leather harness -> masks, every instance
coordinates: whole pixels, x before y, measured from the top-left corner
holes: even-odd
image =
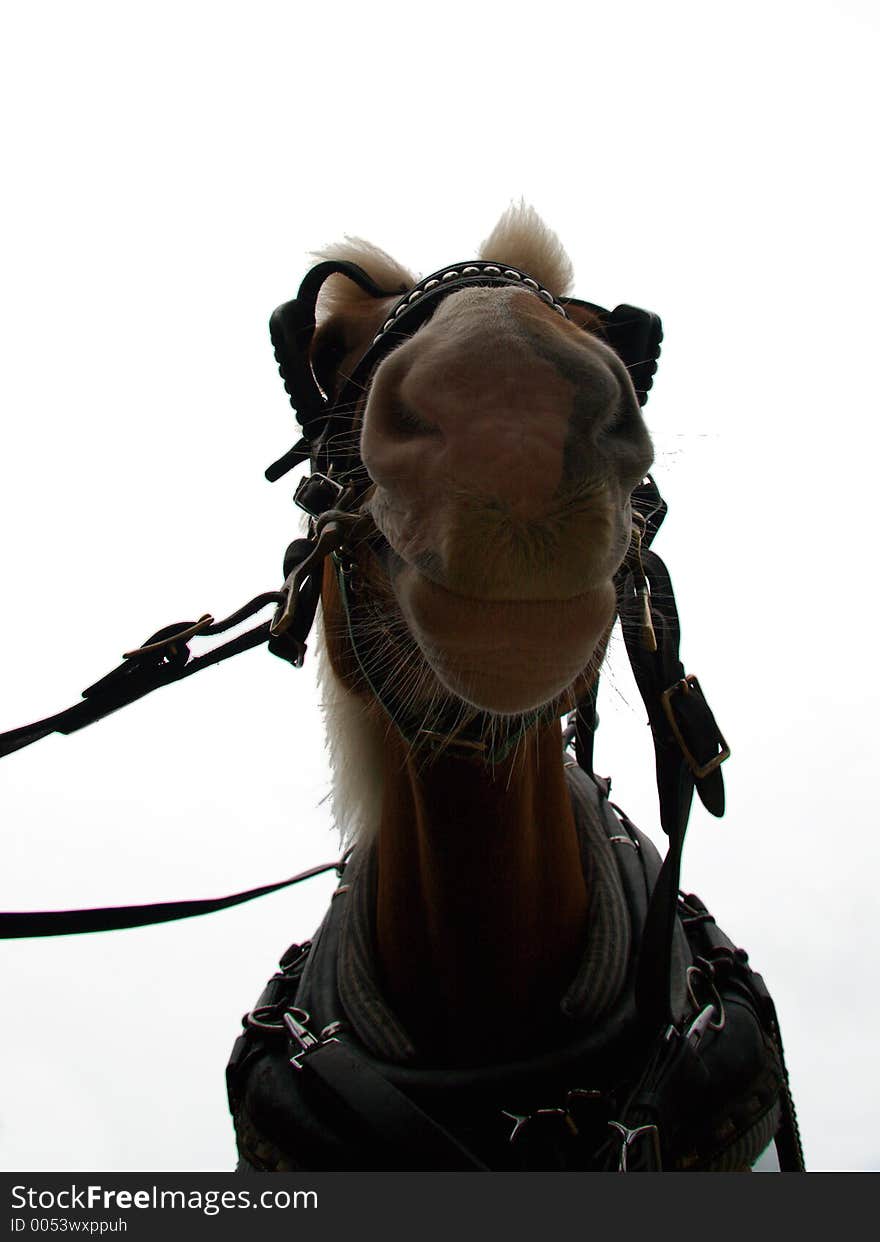
[[[748,1167],[776,1135],[782,1168],[797,1167],[796,1134],[775,1015],[764,985],[696,896],[682,896],[677,905],[678,967],[686,972],[687,1001],[672,1025],[654,1037],[636,1012],[634,960],[622,992],[600,1023],[562,1020],[556,1044],[521,1062],[474,1067],[402,1065],[380,1060],[361,1043],[348,1017],[337,980],[342,928],[350,885],[341,884],[313,943],[290,946],[253,1010],[246,1015],[226,1073],[243,1171],[353,1170],[570,1171],[723,1170]],[[640,943],[661,860],[651,842],[609,799],[609,783],[575,770],[573,781],[613,846],[636,945]],[[469,1021],[464,1018],[459,1042],[466,1051]]]
[[[588,302],[554,296],[524,271],[482,259],[445,267],[406,290],[383,290],[356,264],[329,260],[314,266],[302,281],[297,298],[279,307],[270,318],[270,332],[282,379],[302,428],[302,438],[265,472],[273,482],[307,459],[312,472],[300,482],[293,499],[311,518],[308,538],[293,540],[284,558],[284,586],[262,594],[219,623],[209,616],[164,627],[123,657],[123,663],[84,691],[82,701],[55,715],[0,735],[0,757],[55,732],[71,733],[168,684],[265,642],[271,652],[299,668],[318,604],[324,559],[331,555],[345,602],[350,542],[363,529],[358,507],[370,482],[353,442],[351,413],[375,369],[402,335],[413,335],[449,293],[469,287],[523,287],[565,318],[573,304],[590,312],[598,332],[619,355],[630,374],[640,406],[648,399],[663,333],[658,316],[624,304],[609,311]],[[621,1167],[705,1167],[705,1150],[684,1166],[689,1157],[670,1144],[672,1099],[697,1060],[717,1045],[715,1080],[726,1078],[718,1068],[736,1044],[711,1033],[735,1002],[751,1012],[766,1053],[761,1067],[781,1120],[776,1142],[790,1168],[804,1168],[775,1016],[767,990],[722,933],[707,937],[712,921],[702,904],[682,906],[678,890],[682,849],[694,790],[712,815],[724,814],[724,793],[720,765],[730,753],[695,676],[687,675],[679,656],[679,618],[668,572],[651,547],[667,508],[650,475],[633,491],[633,543],[615,579],[624,640],[653,733],[661,824],[670,841],[666,857],[651,880],[650,897],[637,923],[641,947],[632,975],[630,999],[638,1033],[634,1040],[649,1055],[640,1075],[627,1066],[628,1103],[619,1085],[600,1094],[620,1115],[605,1122],[622,1135],[619,1153],[609,1157],[607,1141],[591,1150],[590,1160]],[[294,1063],[313,1072],[342,1099],[342,1110],[385,1116],[389,1132],[405,1137],[418,1131],[439,1164],[419,1167],[475,1167],[488,1167],[455,1138],[439,1135],[430,1115],[418,1121],[413,1103],[392,1102],[394,1071],[373,1066],[337,1032],[317,1038],[297,1017],[296,991],[306,953],[287,954],[274,989],[258,1009],[287,1007],[274,1024],[292,1042]],[[310,364],[319,289],[331,275],[344,275],[372,296],[398,299],[367,350],[333,399],[322,391]],[[7,938],[107,930],[194,916],[238,904],[335,867],[341,873],[345,861],[319,866],[279,883],[218,899],[93,910],[0,914],[0,936]],[[671,942],[678,926],[701,928],[691,936],[716,997],[682,1029],[671,1009]],[[607,788],[592,772],[593,737],[597,724],[596,683],[570,719],[565,738],[599,798],[599,814],[608,822]],[[189,651],[192,638],[226,633],[272,604],[275,617],[197,657]],[[233,1103],[240,1098],[242,1065],[253,1061],[253,1038],[267,1035],[252,1019],[230,1077]],[[483,722],[479,717],[459,743],[480,747]],[[634,1158],[634,1135],[652,1138]],[[627,1042],[616,1028],[610,1033],[622,1048]]]

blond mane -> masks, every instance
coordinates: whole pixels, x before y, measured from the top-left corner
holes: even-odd
[[[382,770],[383,728],[375,713],[370,713],[368,705],[345,687],[333,671],[327,651],[323,625],[318,625],[317,648],[318,681],[332,778],[330,800],[333,821],[343,846],[371,836],[377,831],[380,821],[383,790]]]

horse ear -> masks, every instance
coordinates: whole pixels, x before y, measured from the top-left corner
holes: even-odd
[[[542,220],[533,207],[521,200],[519,204],[513,204],[502,216],[489,236],[479,248],[478,258],[504,263],[526,272],[558,297],[568,293],[573,283],[573,272],[571,263],[557,236]]]
[[[327,247],[313,256],[317,261],[327,260],[351,262],[362,268],[383,291],[398,295],[410,289],[417,282],[410,272],[384,251],[363,239],[355,237],[346,237],[344,241]],[[372,299],[372,294],[342,276],[332,276],[323,285],[318,301],[318,316],[319,322],[336,313],[358,307]]]

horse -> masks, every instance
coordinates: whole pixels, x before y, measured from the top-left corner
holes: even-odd
[[[616,1118],[624,1060],[657,1045],[633,1034],[631,994],[647,891],[660,866],[652,845],[608,800],[607,790],[564,745],[563,721],[593,694],[618,609],[619,575],[638,561],[646,524],[632,502],[654,459],[631,364],[613,347],[596,307],[570,298],[572,266],[558,238],[531,209],[520,204],[504,214],[471,262],[420,281],[383,251],[356,237],[319,253],[320,289],[304,340],[309,376],[333,417],[311,425],[312,480],[332,497],[311,510],[313,536],[344,517],[344,536],[322,561],[320,678],[333,779],[333,813],[351,854],[315,942],[293,947],[246,1022],[230,1067],[231,1102],[243,1172],[311,1168],[592,1168],[560,1150],[612,1150],[611,1167],[634,1167],[639,1149],[659,1151],[657,1117]],[[727,1145],[692,1146],[662,1167],[748,1168],[779,1127],[779,1072],[768,1087],[748,1087],[762,1106],[737,1122]],[[694,996],[694,951],[677,924],[671,937],[671,1031],[687,1019],[688,1039],[716,1034],[735,1005]],[[706,928],[712,917],[692,905],[691,922]]]

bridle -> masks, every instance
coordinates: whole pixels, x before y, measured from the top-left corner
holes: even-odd
[[[345,436],[342,449],[336,447],[339,433],[351,432],[351,410],[378,364],[404,338],[412,337],[450,294],[469,288],[519,287],[530,291],[565,319],[569,317],[566,307],[577,306],[591,313],[598,323],[599,333],[620,357],[629,373],[640,405],[644,405],[656,371],[663,331],[657,315],[623,304],[611,311],[574,298],[558,298],[523,270],[483,259],[452,264],[433,273],[409,289],[383,290],[357,263],[328,260],[314,266],[302,281],[296,298],[279,306],[270,317],[270,333],[282,380],[303,431],[303,438],[265,471],[268,479],[274,481],[308,458],[314,470],[342,480],[360,464],[350,436]],[[333,400],[322,391],[310,364],[310,349],[316,327],[316,306],[324,282],[333,275],[345,276],[374,298],[397,298],[384,321]]]
[[[405,290],[384,291],[358,264],[328,259],[312,268],[302,282],[296,298],[279,306],[270,317],[270,334],[282,379],[304,436],[266,471],[266,477],[273,482],[307,459],[313,472],[299,483],[293,501],[310,515],[310,549],[300,540],[290,546],[285,561],[285,599],[272,622],[270,650],[284,658],[303,658],[306,635],[316,612],[319,590],[315,568],[332,552],[346,611],[351,592],[346,578],[344,550],[361,527],[353,516],[370,484],[355,445],[353,412],[380,362],[403,340],[413,337],[449,295],[470,288],[520,288],[530,292],[566,320],[572,304],[588,312],[601,335],[621,359],[631,378],[640,407],[644,404],[654,379],[663,331],[658,315],[623,304],[610,311],[594,304],[570,298],[558,298],[524,270],[482,258],[445,266]],[[337,274],[346,277],[374,298],[397,298],[374,337],[333,398],[328,397],[319,384],[311,364],[311,347],[316,328],[318,299],[325,281]],[[479,738],[485,730],[485,718],[456,739],[470,749],[481,749]],[[448,743],[442,723],[425,731]],[[369,684],[367,661],[355,646],[355,653]],[[663,503],[651,493],[646,506],[656,511]],[[401,723],[393,711],[388,712],[397,725]]]
[[[285,553],[282,590],[263,593],[219,623],[210,615],[164,627],[125,655],[123,663],[83,692],[83,701],[51,717],[0,735],[0,758],[53,732],[72,733],[162,687],[267,641],[270,652],[300,667],[319,601],[324,560],[331,554],[344,593],[353,544],[365,534],[365,520],[359,509],[370,481],[354,443],[352,412],[376,367],[400,341],[413,336],[447,296],[464,288],[525,288],[565,319],[573,306],[587,312],[596,330],[621,359],[631,378],[640,406],[645,404],[657,366],[663,332],[657,315],[623,304],[611,311],[576,298],[557,298],[525,271],[483,258],[443,267],[409,289],[383,290],[359,265],[330,259],[314,266],[303,279],[296,298],[279,306],[270,318],[270,333],[281,375],[303,435],[265,474],[273,482],[307,459],[312,472],[299,483],[293,499],[310,517],[308,536],[293,541]],[[712,814],[723,814],[724,796],[719,766],[729,753],[695,677],[687,677],[678,655],[678,618],[668,573],[650,546],[667,509],[650,476],[633,491],[633,540],[617,576],[618,608],[627,649],[648,713],[655,745],[661,822],[671,842],[650,909],[640,976],[645,1011],[661,1022],[669,1010],[669,948],[675,916],[681,850],[694,788]],[[347,277],[371,297],[395,300],[373,339],[334,397],[324,393],[310,364],[318,298],[325,281],[335,275]],[[278,884],[213,901],[95,911],[0,915],[0,934],[7,936],[55,934],[142,924],[189,916],[236,904],[340,864],[330,864]],[[592,744],[596,723],[596,683],[569,719],[566,740],[574,745],[580,765],[592,775]],[[270,604],[276,605],[273,619],[231,639],[201,657],[192,657],[188,644],[194,637],[225,633]],[[479,750],[481,721],[458,743]],[[442,744],[450,743],[441,723],[436,731]]]
[[[289,544],[283,562],[284,583],[279,591],[264,592],[221,621],[206,613],[198,619],[166,625],[123,655],[124,663],[83,691],[83,701],[55,715],[0,735],[0,757],[37,741],[53,732],[72,733],[162,687],[267,641],[270,652],[300,667],[317,608],[324,560],[332,553],[343,592],[347,591],[345,569],[351,544],[365,531],[359,505],[371,483],[354,443],[352,413],[375,368],[400,341],[413,336],[448,295],[466,288],[518,287],[531,292],[565,319],[572,305],[587,311],[630,374],[640,406],[644,404],[656,370],[662,333],[659,317],[625,304],[610,311],[594,304],[555,295],[521,269],[481,258],[444,267],[408,289],[385,290],[358,264],[330,259],[313,266],[303,279],[296,298],[279,306],[270,317],[270,334],[283,383],[302,430],[302,437],[264,473],[273,482],[308,459],[312,472],[300,481],[293,499],[310,517],[309,534]],[[316,329],[318,297],[330,276],[346,277],[375,299],[395,299],[370,344],[332,399],[322,390],[311,364],[311,348]],[[634,512],[644,515],[637,542],[647,547],[666,509],[653,481],[648,479],[632,494]],[[270,604],[277,606],[273,620],[228,640],[204,655],[192,657],[188,644],[192,638],[226,633]],[[641,611],[646,614],[647,588],[639,567]]]
[[[122,664],[83,692],[83,701],[54,716],[0,736],[0,757],[55,732],[72,733],[159,688],[267,641],[270,652],[300,667],[319,600],[325,559],[331,556],[345,612],[350,611],[354,546],[371,535],[372,521],[360,511],[371,482],[356,447],[354,412],[376,368],[397,344],[413,336],[451,292],[474,287],[522,287],[567,319],[572,306],[589,312],[590,326],[619,355],[631,378],[640,407],[645,403],[656,370],[663,330],[658,316],[623,304],[610,312],[594,304],[554,295],[521,269],[481,259],[445,267],[406,290],[385,291],[356,263],[330,260],[318,264],[306,274],[296,298],[274,311],[269,327],[279,369],[303,436],[265,472],[271,482],[308,459],[312,470],[298,485],[293,499],[309,516],[309,536],[292,541],[284,557],[284,587],[258,596],[219,623],[211,616],[167,626],[124,655]],[[681,856],[694,790],[712,815],[724,814],[724,791],[720,766],[730,753],[695,677],[686,674],[679,657],[679,619],[666,566],[650,548],[667,510],[653,479],[647,476],[631,494],[633,524],[630,548],[614,580],[625,645],[653,734],[661,823],[670,843],[647,905],[635,973],[634,1002],[640,1026],[657,1035],[627,1111],[628,1123],[610,1122],[619,1132],[620,1168],[625,1171],[630,1144],[641,1136],[660,1132],[639,1110],[656,1107],[679,1059],[702,1037],[702,1022],[722,1024],[723,1003],[706,1005],[686,1030],[677,1029],[672,1008],[673,933],[682,911],[714,922],[703,906],[695,912],[678,900]],[[349,278],[371,297],[396,299],[366,350],[331,397],[322,388],[310,363],[318,298],[324,282],[334,274]],[[348,855],[280,882],[218,899],[90,910],[0,914],[0,937],[44,936],[133,927],[191,917],[233,906],[333,869],[342,877]],[[303,1050],[290,1064],[310,1058],[310,1065],[349,1104],[364,1088],[365,1064],[325,1029],[317,1039],[293,1020],[299,1010],[287,1004],[285,1019]],[[747,988],[778,1051],[784,1119],[780,1128],[788,1169],[804,1168],[773,1004],[758,975]],[[563,739],[605,800],[609,785],[593,773],[597,679],[569,717]],[[374,1073],[368,1112],[386,1108],[391,1097],[409,1142],[415,1120],[437,1141],[437,1127]],[[454,741],[461,750],[494,759],[484,740],[485,722],[479,718],[453,738],[443,721],[427,722],[442,748]],[[197,636],[224,634],[271,604],[275,617],[198,657],[191,656],[188,643]],[[448,1157],[447,1135],[441,1135],[439,1169]],[[349,636],[365,676],[368,672],[349,625]],[[715,965],[697,960],[711,980]],[[650,1167],[661,1167],[658,1150]]]

